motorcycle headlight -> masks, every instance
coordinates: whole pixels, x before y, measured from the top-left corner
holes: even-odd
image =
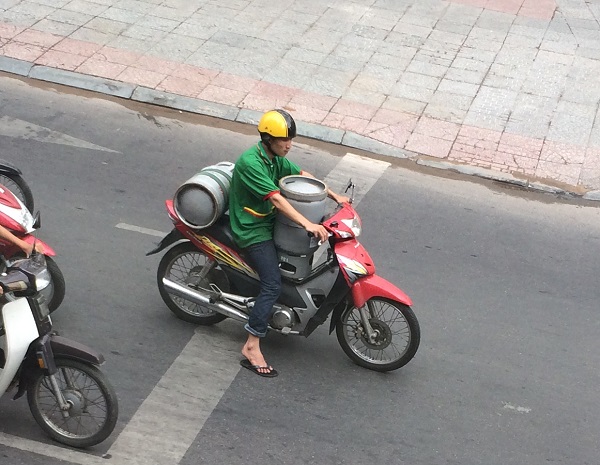
[[[353,233],[355,237],[357,237],[361,234],[362,226],[362,225],[359,218],[355,216],[351,219],[344,219],[340,221],[347,226]]]
[[[50,285],[51,280],[51,276],[49,271],[45,266],[43,269],[36,273],[35,278],[36,289],[38,292],[44,289],[49,285]]]

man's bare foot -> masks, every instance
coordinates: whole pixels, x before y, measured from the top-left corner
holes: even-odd
[[[274,369],[268,365],[260,349],[260,339],[257,337],[249,334],[247,341],[243,347],[241,352],[244,357],[249,361],[251,365],[255,366],[258,372],[264,374],[269,374]]]

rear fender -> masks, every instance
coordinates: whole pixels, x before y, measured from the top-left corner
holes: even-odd
[[[353,283],[351,291],[355,308],[361,308],[370,298],[377,297],[381,297],[400,302],[408,306],[412,306],[412,299],[400,289],[388,281],[376,275],[372,275],[359,279]]]
[[[182,240],[187,240],[185,236],[177,229],[174,229],[161,240],[154,249],[146,253],[146,256],[152,255],[157,253],[169,247],[175,243]]]

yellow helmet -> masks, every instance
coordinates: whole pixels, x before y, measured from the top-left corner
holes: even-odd
[[[296,136],[296,125],[294,120],[290,114],[286,111],[277,109],[266,112],[261,118],[258,124],[258,130],[264,142],[268,142],[274,138],[292,138]]]

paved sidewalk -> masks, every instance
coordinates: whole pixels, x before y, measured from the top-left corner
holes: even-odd
[[[421,163],[558,191],[562,190],[600,200],[600,0],[284,0],[277,2],[262,0],[0,0],[0,70],[236,121],[255,122],[260,113],[276,106],[292,112],[303,135],[397,157],[412,158]]]

